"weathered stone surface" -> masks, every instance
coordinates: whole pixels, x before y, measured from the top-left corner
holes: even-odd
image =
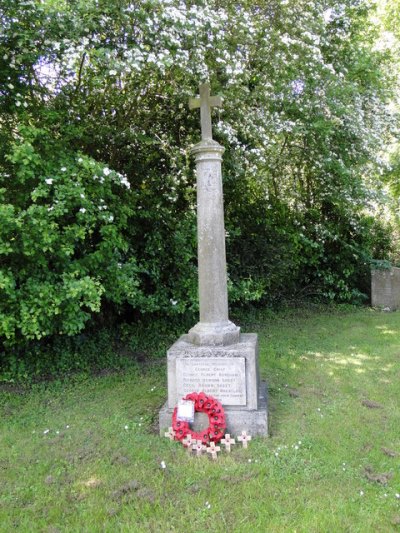
[[[185,357],[176,359],[176,388],[178,397],[182,397],[194,391],[202,391],[209,395],[218,398],[223,404],[230,405],[246,405],[246,392],[245,357],[195,357],[189,358]]]
[[[371,303],[373,307],[377,307],[393,311],[400,308],[400,268],[393,267],[389,270],[375,269],[371,271]]]
[[[190,343],[187,335],[183,335],[168,351],[167,355],[168,377],[168,406],[173,409],[182,397],[183,388],[189,392],[200,392],[215,389],[216,393],[208,393],[221,401],[224,406],[231,405],[240,405],[249,410],[258,408],[258,393],[259,385],[258,362],[258,339],[256,334],[241,334],[240,342],[226,346],[198,346]],[[205,385],[202,389],[196,388],[189,390],[189,378],[187,378],[185,386],[183,386],[184,380],[181,371],[192,369],[192,378],[193,386],[200,382]],[[207,386],[204,373],[212,374],[212,366],[219,368],[210,378],[210,382]],[[230,381],[234,377],[234,382]]]
[[[221,167],[221,159],[224,148],[214,141],[209,139],[202,141],[193,148],[192,152],[196,158],[197,192],[197,215],[199,296],[200,322],[189,331],[189,342],[200,345],[227,345],[239,341],[240,329],[228,319],[228,307],[225,237]]]

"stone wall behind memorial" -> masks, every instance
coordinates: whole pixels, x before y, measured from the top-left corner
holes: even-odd
[[[374,269],[371,273],[371,304],[373,307],[377,307],[393,311],[400,308],[400,268],[393,267],[389,269]]]

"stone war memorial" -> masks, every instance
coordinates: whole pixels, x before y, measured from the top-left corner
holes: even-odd
[[[245,431],[254,435],[267,435],[268,428],[266,383],[260,382],[258,358],[258,334],[241,332],[239,327],[229,320],[222,179],[221,165],[224,148],[212,139],[211,107],[222,106],[222,98],[210,95],[210,84],[201,84],[200,97],[190,99],[189,109],[200,108],[201,124],[201,141],[190,150],[196,161],[197,195],[198,277],[200,319],[198,323],[172,345],[167,354],[168,382],[168,400],[160,411],[159,419],[160,435],[171,425],[172,414],[179,401],[188,394],[204,392],[220,401],[225,411],[227,434],[238,435]],[[194,423],[201,424],[201,415]]]

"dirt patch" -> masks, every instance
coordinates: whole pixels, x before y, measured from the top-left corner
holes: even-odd
[[[400,515],[394,515],[392,519],[392,524],[396,526],[399,526],[400,524]]]
[[[145,487],[143,487],[136,492],[136,496],[152,504],[154,504],[156,500],[156,496],[154,492],[150,489]]]
[[[136,480],[131,480],[123,485],[117,490],[114,491],[111,496],[113,500],[119,500],[123,497],[128,494],[136,491],[139,490],[140,486],[139,482]]]
[[[130,464],[130,460],[125,456],[119,453],[116,453],[111,460],[111,464],[121,464],[126,465]]]
[[[201,489],[200,485],[196,484],[193,484],[195,485],[191,485],[188,489],[188,493],[189,492],[193,494],[194,494],[198,493]]]
[[[99,487],[102,483],[102,482],[100,479],[92,477],[93,478],[88,479],[87,481],[83,482],[83,485],[88,488],[95,488]]]
[[[384,447],[381,448],[381,449],[384,454],[390,457],[397,457],[399,454],[396,452],[388,448]]]
[[[361,401],[361,403],[362,405],[370,409],[383,409],[383,406],[377,402],[366,399],[365,399]]]
[[[394,473],[388,472],[390,473],[374,473],[372,467],[368,466],[367,465],[364,469],[364,474],[367,479],[372,482],[376,482],[383,485],[386,485],[388,481],[392,478],[393,474]]]

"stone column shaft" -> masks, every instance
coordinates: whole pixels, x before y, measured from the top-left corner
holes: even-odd
[[[193,148],[192,152],[196,158],[197,194],[198,259],[200,322],[190,330],[189,335],[190,341],[196,344],[205,345],[231,344],[238,341],[240,329],[230,322],[228,316],[228,306],[226,260],[222,181],[221,164],[224,148],[212,140],[203,140]]]

